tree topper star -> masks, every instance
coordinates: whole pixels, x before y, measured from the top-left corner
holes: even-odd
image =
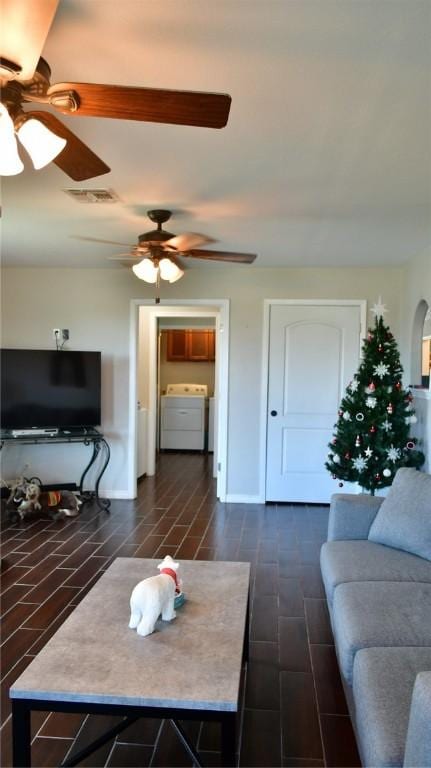
[[[382,299],[380,295],[377,302],[372,306],[370,311],[374,314],[376,319],[380,318],[378,317],[383,317],[386,312],[388,311],[386,307],[387,306],[382,303]]]

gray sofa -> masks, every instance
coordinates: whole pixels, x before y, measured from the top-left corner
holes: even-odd
[[[365,495],[337,494],[332,497],[329,517],[328,538],[321,551],[321,566],[340,670],[362,760],[364,766],[404,766],[408,768],[431,768],[431,475],[404,467],[398,471],[386,498]]]

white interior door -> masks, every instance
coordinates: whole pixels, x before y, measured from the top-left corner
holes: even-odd
[[[324,465],[340,401],[347,385],[358,367],[360,351],[361,305],[294,305],[282,304],[270,306],[269,344],[266,491],[266,500],[271,501],[328,503],[334,490],[334,483]]]

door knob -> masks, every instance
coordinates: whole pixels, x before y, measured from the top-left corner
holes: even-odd
[[[277,411],[275,410],[271,410],[270,414],[274,417],[277,416]]]

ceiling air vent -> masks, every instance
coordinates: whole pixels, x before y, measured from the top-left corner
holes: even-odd
[[[113,190],[103,189],[86,189],[69,188],[62,190],[67,194],[78,202],[83,203],[113,203],[118,202],[119,198]]]

